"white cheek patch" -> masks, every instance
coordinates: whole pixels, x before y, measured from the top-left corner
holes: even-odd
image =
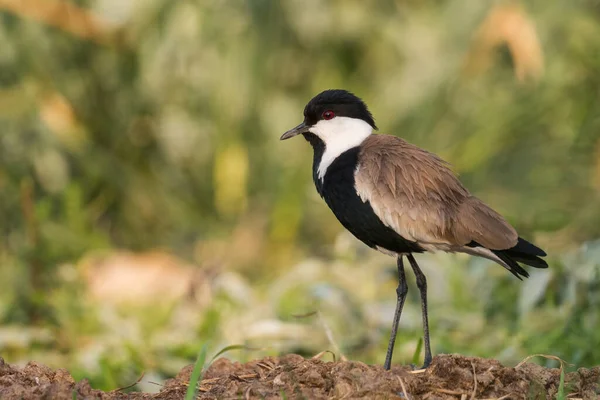
[[[325,144],[325,151],[321,159],[318,169],[318,177],[322,180],[329,166],[337,157],[346,151],[361,144],[373,132],[373,128],[366,122],[360,119],[345,117],[336,117],[330,120],[321,120],[308,130],[313,133],[321,139]]]

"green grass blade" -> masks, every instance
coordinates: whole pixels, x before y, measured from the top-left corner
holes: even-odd
[[[216,358],[225,353],[232,350],[242,350],[240,349],[246,350],[250,350],[250,348],[244,345],[230,345],[223,348],[214,355],[210,361],[209,364],[213,364],[212,363]]]
[[[565,373],[564,369],[561,364],[560,377],[559,386],[556,398],[558,399],[556,400],[567,400],[567,398],[565,394]]]
[[[412,358],[412,364],[416,365],[419,363],[420,355],[422,348],[423,344],[423,340],[422,337],[420,337],[416,348]]]
[[[202,379],[203,368],[206,360],[207,352],[207,345],[205,344],[200,351],[196,362],[193,369],[188,388],[186,393],[185,400],[194,400],[196,396],[198,382]]]

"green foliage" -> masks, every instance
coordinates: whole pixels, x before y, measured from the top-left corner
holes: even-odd
[[[560,378],[558,391],[556,397],[557,400],[566,400],[567,396],[565,393],[565,372],[563,368],[561,368],[560,374]]]
[[[207,345],[205,344],[199,354],[193,369],[187,391],[186,390],[185,400],[191,400],[195,399],[198,388],[197,387],[198,384],[202,379],[203,372],[207,354]]]
[[[420,337],[417,343],[412,359],[412,364],[416,366],[418,363],[419,362],[422,349],[423,345],[423,339]]]

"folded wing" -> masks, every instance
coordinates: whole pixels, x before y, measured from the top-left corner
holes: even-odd
[[[356,189],[363,200],[370,203],[374,211],[382,221],[406,239],[416,242],[426,249],[432,250],[461,251],[461,248],[474,242],[490,250],[501,250],[513,248],[518,242],[517,232],[504,218],[471,194],[460,182],[445,162],[435,155],[394,136],[382,135],[373,135],[362,143],[355,178]],[[506,264],[492,255],[489,259]]]

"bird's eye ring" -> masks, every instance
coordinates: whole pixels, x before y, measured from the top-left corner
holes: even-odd
[[[325,120],[329,120],[335,117],[335,113],[333,111],[329,110],[322,112],[322,118]]]

